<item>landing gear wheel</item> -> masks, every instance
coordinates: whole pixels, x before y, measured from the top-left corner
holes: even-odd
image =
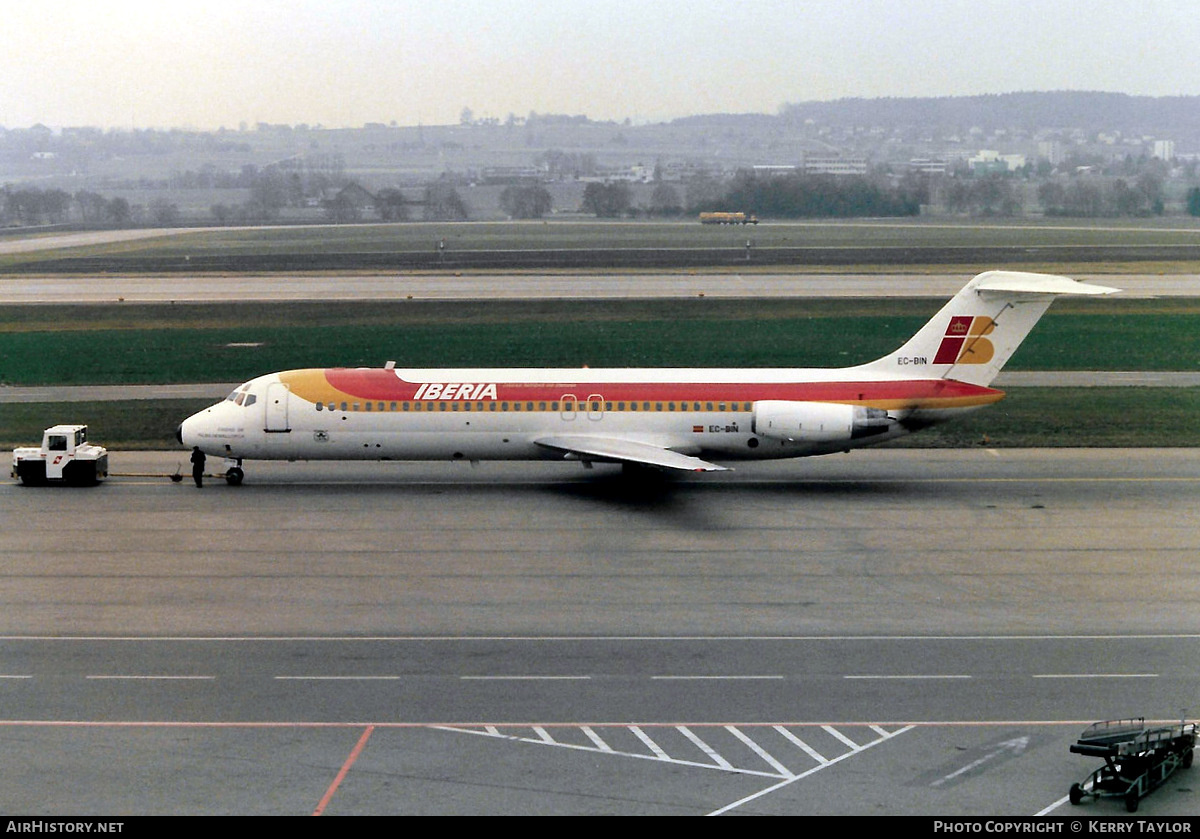
[[[1139,796],[1136,788],[1128,791],[1125,797],[1125,804],[1127,812],[1133,813],[1137,811],[1139,803]]]
[[[1083,791],[1081,786],[1077,783],[1071,786],[1069,792],[1069,800],[1072,805],[1078,805],[1081,803],[1083,796]]]
[[[233,486],[238,486],[242,484],[244,477],[244,473],[241,468],[236,466],[228,469],[224,475],[228,485]]]

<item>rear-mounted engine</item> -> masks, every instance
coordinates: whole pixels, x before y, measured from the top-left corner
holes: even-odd
[[[854,440],[887,432],[895,421],[884,409],[845,404],[789,401],[761,401],[755,403],[752,431],[759,436],[789,442],[825,443]]]

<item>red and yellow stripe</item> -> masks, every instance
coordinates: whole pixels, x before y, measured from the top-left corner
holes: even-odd
[[[573,382],[547,383],[495,382],[496,401],[558,400],[571,395],[581,403],[597,397],[608,402],[750,402],[769,400],[844,403],[891,410],[968,408],[986,405],[1003,399],[1003,391],[957,381],[916,379],[897,381],[749,383],[620,382]],[[288,371],[279,376],[295,395],[310,402],[335,403],[361,401],[414,401],[418,390],[425,383],[404,381],[392,370],[331,368]]]

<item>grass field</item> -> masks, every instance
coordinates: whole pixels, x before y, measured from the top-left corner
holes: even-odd
[[[173,383],[240,381],[274,370],[310,366],[378,366],[390,358],[405,366],[839,366],[863,362],[895,349],[942,304],[929,300],[687,300],[663,301],[547,301],[241,304],[52,306],[0,306],[0,381],[19,385]],[[1008,399],[967,419],[913,436],[904,446],[1020,445],[1200,445],[1200,389],[1132,388],[1015,388]],[[1143,300],[1113,298],[1095,301],[1058,301],[1007,367],[1014,370],[1195,370],[1200,364],[1200,299]],[[0,445],[9,446],[37,441],[44,426],[65,421],[89,422],[95,438],[115,448],[174,447],[171,433],[180,420],[205,405],[204,399],[76,404],[5,404],[0,412]]]
[[[311,366],[377,366],[390,359],[402,366],[844,366],[866,361],[899,347],[942,303],[929,300],[720,300],[712,298],[664,301],[548,301],[217,304],[0,306],[0,385],[239,382],[272,370]],[[1038,247],[1080,247],[1101,255],[1107,247],[1170,248],[1200,243],[1200,222],[1186,218],[1096,226],[1062,223],[948,223],[917,221],[767,223],[747,228],[704,227],[691,220],[670,223],[570,221],[516,223],[406,224],[208,230],[118,244],[0,256],[0,270],[34,271],[42,260],[109,256],[130,262],[242,255],[346,254],[431,251],[442,237],[450,253],[470,250],[740,248],[751,238],[756,248],[1027,248],[1029,262],[1007,266],[1072,274],[1079,266],[1039,262]],[[1006,401],[965,421],[911,437],[911,445],[1119,445],[1199,445],[1197,415],[1200,390],[1141,388],[1017,388]],[[1190,371],[1200,366],[1200,299],[1112,300],[1058,301],[1017,353],[1007,369]],[[89,422],[97,439],[116,447],[171,446],[174,426],[203,403],[168,401],[1,406],[0,444],[34,442],[46,424],[74,419]],[[1196,272],[1196,262],[1149,260],[1132,264],[1085,261],[1088,273]],[[881,273],[945,270],[940,266],[907,263],[868,267]]]
[[[755,300],[688,299],[668,301],[546,301],[224,304],[53,306],[0,306],[0,383],[31,386],[61,384],[156,384],[243,380],[273,370],[315,366],[379,366],[392,359],[401,367],[492,366],[832,367],[861,363],[895,350],[941,306],[937,300]],[[1060,301],[1041,322],[1008,365],[1013,370],[1093,370],[1192,371],[1200,367],[1200,301],[1174,298],[1161,300]]]

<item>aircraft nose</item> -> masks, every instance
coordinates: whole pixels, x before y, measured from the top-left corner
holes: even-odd
[[[177,427],[175,431],[175,436],[178,442],[181,444],[183,443],[183,426],[181,422]]]

